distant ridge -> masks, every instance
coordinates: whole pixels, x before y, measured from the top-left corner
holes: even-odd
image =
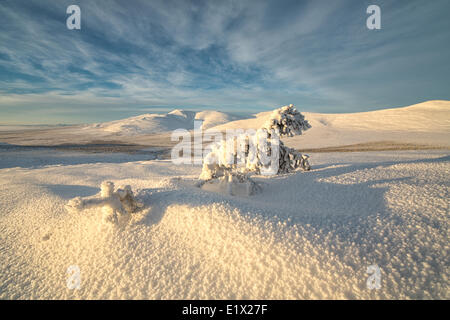
[[[167,132],[179,129],[183,129],[192,130],[194,127],[194,120],[203,120],[203,128],[205,129],[232,121],[240,119],[238,116],[222,112],[214,111],[201,111],[199,112],[176,109],[166,114],[145,114],[120,120],[95,124],[86,126],[84,129],[88,131],[92,129],[102,131],[106,133],[115,133],[123,135],[131,135],[150,134]]]
[[[354,151],[361,150],[403,150],[444,148],[450,149],[450,101],[434,100],[409,106],[365,112],[333,114],[302,112],[302,106],[296,106],[313,127],[300,136],[283,139],[287,146],[300,150],[313,150],[321,152],[334,151],[343,151],[341,147]],[[172,131],[178,129],[192,130],[196,119],[203,120],[203,128],[224,132],[227,129],[257,129],[261,127],[273,111],[262,112],[248,118],[222,112],[209,110],[199,112],[176,109],[166,114],[145,114],[125,119],[97,124],[39,128],[8,127],[0,128],[0,141],[13,144],[22,145],[90,144],[96,141],[102,141],[114,144],[121,143],[150,146],[160,146],[169,147],[175,144],[170,137]]]

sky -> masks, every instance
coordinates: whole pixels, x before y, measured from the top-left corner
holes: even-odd
[[[194,110],[210,109],[235,113],[253,113],[272,109],[292,103],[301,111],[333,113],[356,112],[411,105],[429,100],[450,100],[450,0],[397,0],[385,1],[345,0],[277,1],[223,0],[190,1],[186,0],[91,0],[85,1],[67,0],[0,0],[0,124],[26,124],[87,123],[113,120],[145,113],[157,113],[179,108]],[[67,6],[77,4],[81,10],[81,30],[69,30],[66,26]],[[369,30],[366,25],[368,5],[377,4],[381,10],[381,30]]]

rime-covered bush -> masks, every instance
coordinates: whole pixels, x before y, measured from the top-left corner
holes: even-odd
[[[211,150],[203,160],[203,168],[199,179],[206,180],[222,177],[227,173],[232,172],[246,173],[247,172],[260,172],[262,167],[265,170],[267,161],[263,157],[270,152],[270,144],[278,144],[279,138],[273,134],[271,137],[266,129],[260,129],[255,132],[250,132],[238,135],[229,139],[225,139],[210,146]]]
[[[308,171],[310,170],[310,166],[308,161],[309,155],[302,154],[294,149],[287,147],[283,145],[280,146],[280,150],[279,169],[278,173],[287,173],[295,170],[298,168]]]
[[[273,111],[270,118],[263,127],[268,130],[273,130],[277,132],[282,137],[291,137],[297,135],[301,135],[303,131],[308,130],[311,126],[301,113],[291,104],[289,106],[285,106],[280,108]]]
[[[307,120],[304,117],[292,104],[275,110],[272,112],[271,116],[263,126],[255,132],[246,132],[230,139],[225,139],[211,146],[211,151],[204,157],[202,172],[199,178],[202,180],[208,180],[229,175],[233,173],[245,174],[251,172],[259,174],[277,174],[290,172],[299,168],[309,170],[308,156],[302,154],[284,145],[279,136],[288,137],[301,134],[311,127]]]

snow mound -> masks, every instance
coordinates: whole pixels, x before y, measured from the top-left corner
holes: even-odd
[[[119,134],[120,135],[134,135],[159,133],[172,131],[178,129],[185,129],[190,130],[194,129],[194,120],[203,120],[203,129],[206,129],[215,126],[238,119],[238,116],[216,111],[203,111],[199,112],[176,109],[166,114],[145,114],[120,120],[90,125],[85,128],[85,130],[99,130],[103,132]]]
[[[234,196],[250,196],[255,194],[261,192],[262,188],[254,181],[247,175],[236,173],[231,174],[231,173],[221,177],[217,179],[206,180],[200,181],[199,187],[204,190],[214,192],[225,195]]]

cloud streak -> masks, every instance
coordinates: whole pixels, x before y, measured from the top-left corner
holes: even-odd
[[[106,120],[102,115],[102,110],[120,117],[143,110],[179,107],[254,112],[289,103],[299,105],[302,110],[329,112],[362,111],[377,108],[406,105],[429,99],[450,99],[450,94],[446,87],[450,81],[448,60],[450,24],[445,14],[450,6],[447,1],[377,1],[382,9],[382,31],[370,31],[365,28],[367,3],[351,1],[156,1],[63,1],[0,1],[0,14],[3,24],[0,35],[0,122],[14,121],[28,113],[30,122],[38,122],[34,117],[39,111],[57,113],[47,118],[64,122],[88,122]],[[74,2],[82,8],[82,31],[72,31],[65,29],[66,7]],[[74,109],[80,114],[74,117]]]

